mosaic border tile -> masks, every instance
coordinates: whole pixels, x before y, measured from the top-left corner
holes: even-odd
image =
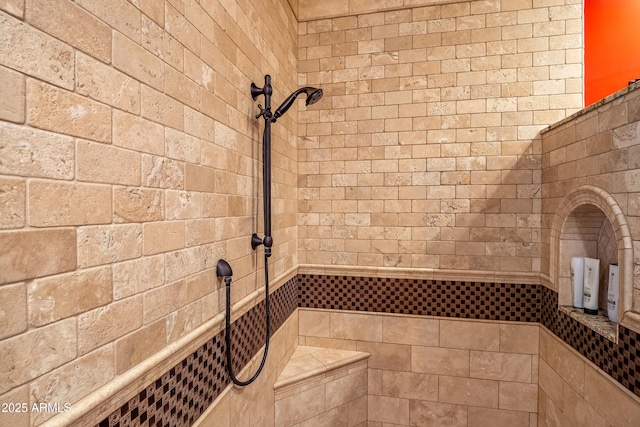
[[[131,399],[96,425],[98,427],[187,427],[192,425],[231,382],[226,369],[225,342],[225,332],[221,331],[210,340],[141,391]],[[265,336],[265,300],[251,309],[231,325],[233,365],[237,373],[257,353],[264,344]],[[293,277],[270,295],[271,325],[271,336],[297,308],[297,277]]]
[[[542,304],[541,323],[557,336],[633,393],[640,397],[640,334],[619,325],[618,345],[615,343],[558,309],[558,293],[541,285]]]
[[[307,274],[300,274],[298,282],[299,286],[299,306],[306,308],[318,308],[404,314],[491,320],[539,322],[540,295],[538,285],[526,284],[506,284],[478,282],[383,278],[333,276]]]

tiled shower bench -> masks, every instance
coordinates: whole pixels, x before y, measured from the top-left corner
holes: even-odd
[[[341,425],[347,421],[350,426],[367,425],[368,364],[369,353],[316,347],[298,346],[274,385],[275,395],[275,426],[294,426],[302,422],[318,425]]]

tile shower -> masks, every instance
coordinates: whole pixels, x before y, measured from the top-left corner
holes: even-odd
[[[274,425],[284,406],[272,389],[297,346],[324,347],[367,353],[366,396],[345,391],[346,404],[326,397],[334,383],[315,382],[307,391],[325,404],[319,413],[295,411],[286,418],[302,425],[439,425],[481,426],[634,425],[640,420],[639,305],[635,251],[639,212],[637,184],[640,98],[637,84],[582,112],[582,4],[575,0],[401,1],[375,5],[361,1],[101,0],[0,0],[0,7],[0,153],[0,364],[5,375],[0,382],[0,424],[61,426]],[[263,341],[260,257],[249,248],[250,234],[261,229],[260,128],[248,88],[268,71],[277,83],[276,101],[301,85],[322,86],[326,97],[306,110],[291,111],[274,126],[274,167],[273,344],[265,370],[255,386],[233,389],[224,366],[224,290],[214,271],[216,259],[226,258],[234,268],[234,367],[254,371]],[[579,206],[590,206],[614,233],[618,261],[625,272],[624,315],[612,339],[559,306],[567,305],[567,270],[560,260],[588,247],[563,231],[565,221],[580,224]],[[29,411],[9,411],[9,403],[25,404]]]

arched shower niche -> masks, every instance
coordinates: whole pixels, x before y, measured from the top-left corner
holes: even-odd
[[[617,324],[610,322],[606,315],[606,296],[608,281],[609,264],[619,264],[619,291],[618,320],[622,323],[625,312],[631,311],[633,286],[633,247],[630,230],[626,219],[615,198],[599,187],[584,185],[573,190],[562,200],[555,215],[551,229],[550,242],[550,279],[558,289],[559,309],[613,341],[617,341]],[[573,256],[584,256],[600,259],[600,281],[599,308],[604,310],[604,315],[595,316],[583,314],[581,309],[574,309],[570,263]]]

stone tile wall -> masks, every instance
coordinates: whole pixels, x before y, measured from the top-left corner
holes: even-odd
[[[299,309],[300,342],[307,345],[335,347],[372,353],[369,362],[369,423],[375,425],[390,423],[396,425],[443,425],[470,426],[490,422],[494,425],[536,425],[537,399],[538,326],[534,325],[427,318],[379,314],[321,311],[309,309]]]
[[[325,97],[316,109],[300,112],[299,176],[300,262],[309,264],[402,267],[539,273],[541,252],[541,209],[540,130],[582,108],[582,2],[578,0],[437,2],[428,0],[383,2],[336,1],[321,4],[309,1],[300,2],[299,71],[307,84],[324,87]]]
[[[262,87],[265,73],[272,74],[275,103],[297,88],[297,21],[287,0],[234,1],[0,0],[0,185],[0,371],[0,402],[69,403],[77,411],[79,401],[107,384],[117,384],[131,368],[157,369],[155,354],[195,350],[199,343],[184,343],[184,338],[224,311],[224,298],[214,270],[218,257],[228,259],[235,273],[232,299],[235,303],[263,286],[262,259],[250,250],[250,234],[261,229],[261,123],[253,117],[259,111],[249,92],[252,80]],[[294,108],[273,127],[275,245],[270,267],[274,279],[297,266],[296,118]],[[55,414],[31,412],[10,419],[14,426],[38,425]]]
[[[622,300],[620,316],[629,311],[640,312],[640,264],[638,260],[639,223],[640,213],[638,209],[640,190],[636,182],[640,160],[640,86],[635,84],[554,125],[542,134],[542,194],[543,220],[541,229],[543,237],[543,275],[549,274],[552,282],[560,291],[561,297],[569,293],[568,264],[571,256],[587,255],[597,258],[600,254],[595,250],[607,251],[607,238],[601,238],[599,244],[594,237],[593,230],[589,230],[589,215],[599,214],[603,226],[611,222],[617,243],[617,253],[608,257],[602,256],[601,261],[613,259],[619,263],[623,275],[620,292]],[[610,199],[606,200],[592,189],[596,189]],[[572,228],[573,224],[581,224],[578,228]],[[605,261],[601,268],[607,268]],[[566,297],[562,304],[568,304]],[[637,321],[633,327],[638,330]],[[571,198],[571,194],[580,196]]]

